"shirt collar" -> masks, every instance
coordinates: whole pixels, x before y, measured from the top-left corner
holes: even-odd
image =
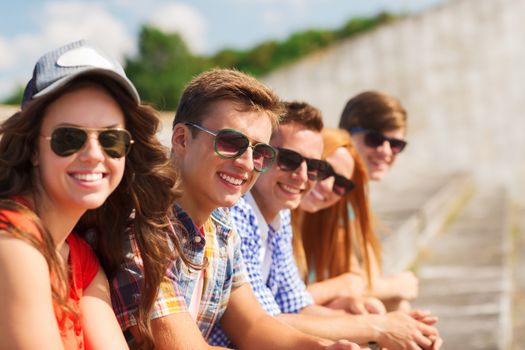
[[[262,214],[251,192],[249,192],[244,196],[247,202],[253,209],[255,215],[260,227],[265,227],[265,231],[268,231],[267,227],[269,226],[276,232],[280,231],[282,224],[280,212],[276,216],[270,223],[267,223]],[[262,236],[263,234],[262,230],[261,232]]]
[[[191,218],[178,204],[174,203],[173,208],[174,213],[177,218],[183,226],[185,230],[185,235],[187,235],[187,239],[195,246],[201,248],[205,247],[205,237],[202,230],[197,227]]]
[[[218,236],[226,242],[228,238],[233,229],[233,225],[231,224],[229,212],[229,208],[216,208],[211,214],[211,218],[215,223]]]

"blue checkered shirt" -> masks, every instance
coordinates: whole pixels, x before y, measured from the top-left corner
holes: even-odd
[[[259,301],[267,313],[274,316],[280,313],[296,313],[305,307],[314,303],[311,296],[306,290],[306,286],[301,278],[293,256],[292,233],[289,210],[283,210],[279,213],[281,221],[281,227],[277,232],[270,224],[268,236],[268,254],[271,254],[272,262],[268,279],[263,281],[261,273],[262,268],[260,258],[262,242],[259,226],[268,224],[258,222],[254,209],[247,201],[244,196],[230,211],[232,220],[241,239],[241,251],[246,267],[250,284]],[[214,345],[227,346],[229,341],[217,324],[212,331],[209,342]]]

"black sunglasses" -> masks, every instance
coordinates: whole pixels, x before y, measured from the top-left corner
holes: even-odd
[[[393,154],[397,154],[403,151],[407,144],[405,140],[394,138],[387,137],[378,131],[374,130],[370,130],[356,127],[357,128],[351,128],[350,131],[352,133],[365,132],[364,138],[364,142],[366,146],[373,148],[379,147],[379,146],[383,145],[386,140],[389,144]]]
[[[355,186],[353,182],[349,179],[335,172],[332,167],[329,163],[327,163],[329,168],[329,177],[333,176],[334,177],[334,181],[332,189],[332,191],[336,194],[340,196],[343,196],[350,192],[351,190],[355,188]]]
[[[278,148],[277,164],[281,170],[286,171],[295,171],[305,160],[307,167],[307,171],[308,179],[314,181],[318,181],[323,180],[330,176],[331,168],[329,164],[325,161],[317,159],[308,158],[303,156],[299,153],[289,149],[282,148]]]
[[[238,158],[250,147],[253,151],[253,156],[254,170],[258,172],[264,172],[272,166],[276,158],[277,151],[273,147],[268,144],[262,143],[258,143],[252,144],[248,137],[237,130],[231,129],[224,129],[220,130],[216,133],[199,125],[190,122],[186,122],[183,124],[194,127],[199,130],[214,136],[214,149],[216,154],[223,158]]]
[[[98,134],[97,138],[100,146],[106,154],[112,158],[120,158],[125,156],[129,153],[131,146],[134,142],[131,135],[127,130],[119,128],[85,128],[69,126],[55,128],[50,136],[41,136],[50,141],[51,148],[56,155],[63,157],[69,156],[79,151],[84,145],[88,139],[89,133],[94,132]]]

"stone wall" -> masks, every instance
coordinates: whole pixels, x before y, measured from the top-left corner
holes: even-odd
[[[525,98],[525,0],[457,0],[447,2],[422,14],[387,25],[308,57],[297,63],[275,72],[262,80],[287,99],[305,100],[319,107],[323,112],[328,126],[336,126],[346,100],[357,93],[367,89],[378,89],[399,97],[409,112],[409,146],[402,156],[404,165],[425,172],[447,172],[453,170],[471,170],[479,184],[501,182],[509,186],[515,199],[525,198],[525,115],[523,108]]]

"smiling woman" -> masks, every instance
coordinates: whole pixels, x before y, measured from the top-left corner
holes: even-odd
[[[162,223],[168,224],[167,212],[174,195],[173,188],[176,178],[169,165],[165,150],[155,137],[159,122],[151,108],[141,105],[139,95],[119,64],[86,41],[78,41],[47,53],[36,64],[33,76],[26,87],[20,112],[15,113],[0,126],[0,278],[4,287],[0,296],[0,343],[7,348],[125,349],[127,345],[111,307],[108,282],[91,248],[73,231],[78,222],[100,227],[103,233],[97,237],[98,244],[106,243],[113,253],[102,261],[108,272],[120,255],[115,245],[106,242],[121,240],[133,211],[137,232],[149,234],[145,246],[157,245],[156,239],[166,246]],[[162,270],[168,254],[168,248],[160,249],[153,258]],[[153,231],[162,233],[162,237],[155,236]],[[153,271],[148,278],[156,278]],[[147,315],[147,306],[141,306]]]

